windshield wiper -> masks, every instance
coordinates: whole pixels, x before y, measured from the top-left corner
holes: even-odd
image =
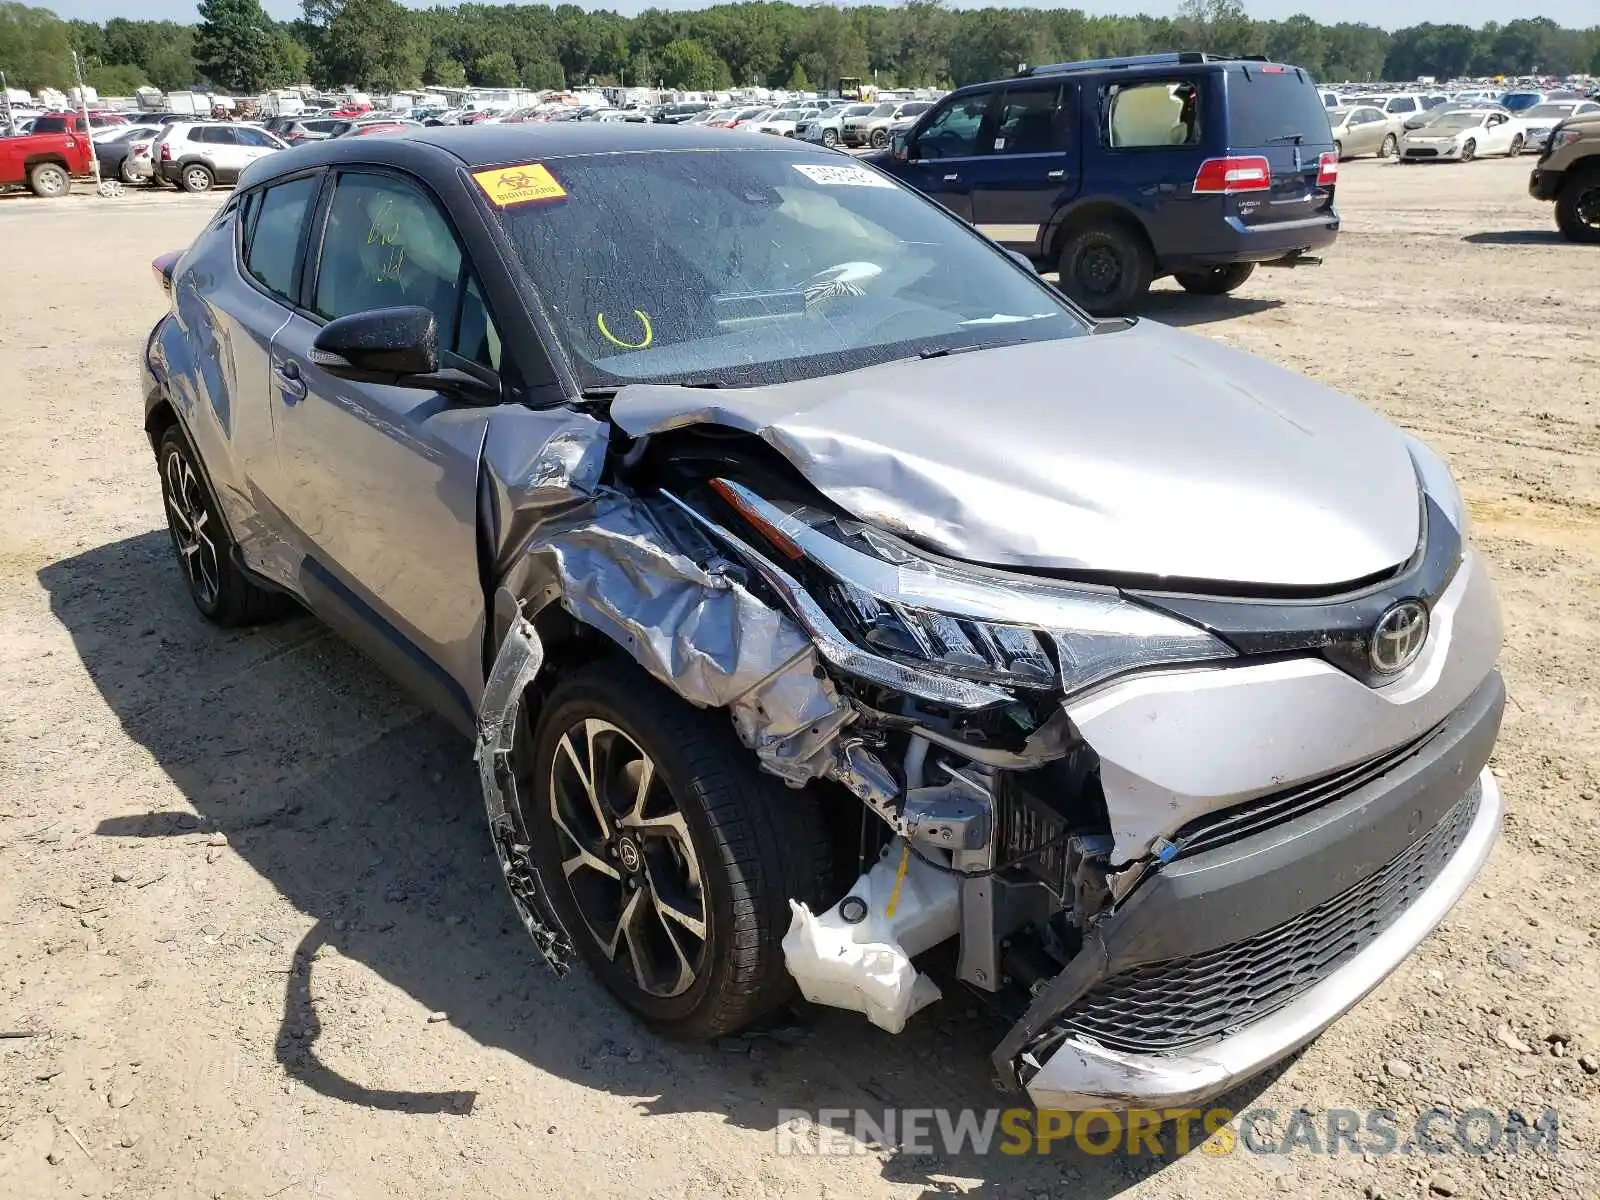
[[[1013,341],[993,341],[967,345],[936,348],[920,352],[917,357],[924,360],[943,357],[957,354],[991,349],[1020,343]]]

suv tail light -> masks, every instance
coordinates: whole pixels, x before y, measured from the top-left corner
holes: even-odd
[[[1195,178],[1192,191],[1196,194],[1230,194],[1271,189],[1271,165],[1264,156],[1231,156],[1209,159],[1202,163]]]
[[[1317,187],[1331,187],[1337,183],[1339,161],[1337,152],[1325,152],[1320,155],[1317,182]]]
[[[173,156],[170,143],[163,140],[161,144],[160,155],[160,160],[164,162],[170,162]]]

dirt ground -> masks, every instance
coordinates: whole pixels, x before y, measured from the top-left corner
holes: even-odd
[[[926,1156],[878,1148],[822,1159],[777,1154],[780,1109],[997,1106],[986,1056],[999,1031],[955,994],[891,1038],[852,1014],[819,1013],[790,1035],[687,1048],[656,1041],[579,973],[562,984],[537,962],[501,891],[465,746],[308,617],[240,634],[211,630],[191,610],[170,555],[135,382],[140,342],[163,306],[149,259],[190,240],[220,199],[141,193],[117,201],[0,199],[0,965],[0,1034],[0,1068],[0,1196],[238,1197],[639,1196],[683,1197],[1245,1197],[1596,1196],[1596,1098],[1600,1091],[1600,765],[1600,472],[1600,251],[1557,240],[1549,207],[1526,199],[1527,160],[1429,168],[1358,162],[1343,167],[1344,232],[1322,269],[1259,272],[1236,296],[1209,302],[1160,286],[1146,313],[1264,355],[1355,395],[1440,448],[1462,479],[1506,609],[1505,669],[1512,699],[1494,763],[1510,805],[1506,832],[1486,871],[1442,929],[1381,989],[1282,1070],[1233,1096],[1231,1106],[1273,1108],[1281,1132],[1297,1110],[1394,1108],[1403,1130],[1430,1107],[1559,1114],[1559,1153],[1349,1154],[1094,1155],[1066,1143],[1047,1156]]]

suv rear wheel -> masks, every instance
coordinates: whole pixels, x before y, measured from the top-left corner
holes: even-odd
[[[1600,162],[1574,173],[1565,183],[1557,198],[1555,212],[1558,228],[1568,240],[1581,243],[1600,243]]]
[[[795,992],[780,945],[791,920],[790,898],[821,907],[828,878],[825,827],[813,798],[759,772],[753,756],[739,742],[725,712],[693,709],[628,662],[608,657],[562,679],[540,706],[531,754],[517,766],[532,773],[516,791],[524,811],[515,814],[557,913],[579,952],[614,996],[648,1022],[674,1036],[704,1040],[737,1031],[775,1013]]]
[[[1069,233],[1062,244],[1059,260],[1059,287],[1093,316],[1108,316],[1126,313],[1149,289],[1153,273],[1152,255],[1143,237],[1124,223],[1114,221],[1099,221]]]
[[[215,176],[209,167],[202,163],[191,163],[184,166],[180,173],[180,183],[183,190],[190,193],[202,193],[210,190],[215,182]]]
[[[1213,267],[1206,270],[1175,272],[1173,277],[1183,289],[1193,294],[1206,295],[1220,295],[1234,291],[1252,276],[1256,263],[1236,263]]]

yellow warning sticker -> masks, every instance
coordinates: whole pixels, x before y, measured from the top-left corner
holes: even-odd
[[[534,163],[476,172],[472,175],[490,200],[500,208],[529,202],[559,199],[568,194],[546,167],[541,164]]]

